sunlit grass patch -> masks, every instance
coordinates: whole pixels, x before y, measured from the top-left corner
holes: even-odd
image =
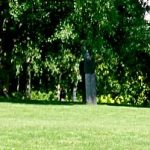
[[[146,149],[144,150],[150,149],[149,138],[150,140],[150,108],[144,108],[122,107],[100,105],[96,106],[78,105],[46,105],[22,104],[0,103],[0,149],[13,149],[17,150],[24,149],[31,149],[41,150],[46,149],[55,150],[66,150],[70,149],[75,150],[84,150],[115,149]]]

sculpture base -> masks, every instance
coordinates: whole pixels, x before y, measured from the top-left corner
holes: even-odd
[[[96,99],[96,80],[95,73],[91,74],[85,74],[85,85],[86,99],[86,104],[97,104]]]

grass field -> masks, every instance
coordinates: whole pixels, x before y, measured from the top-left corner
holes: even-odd
[[[102,150],[100,149],[109,150],[122,150],[126,149],[131,150],[150,150],[150,108],[140,108],[113,106],[100,105],[96,106],[78,105],[42,105],[26,104],[8,103],[0,102],[0,150]]]

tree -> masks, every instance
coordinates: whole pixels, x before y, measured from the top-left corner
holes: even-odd
[[[120,0],[116,1],[77,1],[76,13],[77,22],[76,26],[80,25],[82,26],[76,27],[81,35],[79,36],[81,40],[83,40],[86,46],[90,48],[97,62],[98,91],[99,95],[109,95],[118,103],[143,103],[144,99],[148,99],[141,94],[145,91],[144,85],[147,92],[149,89],[146,82],[141,85],[141,81],[133,82],[138,80],[140,74],[142,73],[142,77],[147,78],[143,73],[145,74],[138,65],[147,66],[139,60],[139,53],[145,53],[146,57],[148,58],[149,54],[149,39],[147,35],[149,26],[144,19],[145,9],[142,1],[138,2],[132,1],[123,1]],[[136,90],[140,88],[142,89],[139,94]],[[149,60],[147,58],[144,62],[145,63]],[[146,75],[149,72],[147,67]]]
[[[66,0],[59,1],[53,0],[45,0],[25,1],[16,0],[12,1],[0,1],[1,12],[0,23],[0,51],[1,55],[0,59],[1,65],[1,71],[7,75],[8,75],[8,71],[12,73],[6,78],[4,85],[8,91],[13,92],[11,89],[15,89],[23,93],[25,93],[28,98],[32,90],[38,90],[47,92],[51,91],[60,97],[60,90],[64,88],[66,91],[67,95],[71,95],[71,92],[78,87],[81,80],[79,69],[79,64],[83,58],[83,46],[87,48],[95,60],[96,65],[97,83],[97,91],[100,101],[107,101],[119,103],[137,104],[148,103],[150,89],[149,84],[150,81],[149,76],[150,71],[147,64],[149,63],[149,23],[144,20],[145,12],[149,10],[149,6],[142,0],[138,1],[130,0],[125,1],[121,0],[76,0],[72,1]]]

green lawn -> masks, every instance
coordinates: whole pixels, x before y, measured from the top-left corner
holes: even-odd
[[[102,150],[100,149],[109,150],[122,150],[126,149],[131,150],[150,150],[150,108],[144,108],[122,107],[100,105],[96,106],[78,105],[40,105],[28,104],[6,103],[2,102],[4,103],[0,103],[0,150],[67,150]]]

